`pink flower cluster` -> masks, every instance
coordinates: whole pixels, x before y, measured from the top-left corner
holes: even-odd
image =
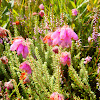
[[[71,56],[70,52],[64,51],[66,52],[62,52],[61,54],[60,61],[62,65],[63,63],[64,67],[67,63],[68,68],[71,64]]]
[[[13,42],[13,43],[10,48],[11,51],[15,51],[16,50],[18,55],[22,54],[23,58],[26,58],[29,52],[28,49],[27,44],[23,38],[21,37],[17,38],[16,37],[14,41]]]
[[[92,57],[88,56],[85,58],[84,64],[86,64],[91,61]]]
[[[64,100],[64,96],[63,95],[58,93],[59,92],[55,92],[51,94],[50,99],[51,100]]]
[[[55,32],[47,34],[44,38],[44,40],[43,38],[44,43],[48,43],[48,44],[53,46],[58,45],[59,46],[60,44],[63,48],[66,47],[66,48],[71,47],[72,42],[71,39],[78,40],[78,37],[76,33],[70,28],[66,25],[67,26],[63,26],[63,27],[56,30]]]
[[[31,68],[29,64],[30,63],[26,61],[22,63],[21,64],[19,67],[21,69],[27,73],[27,74],[31,74],[32,72]]]

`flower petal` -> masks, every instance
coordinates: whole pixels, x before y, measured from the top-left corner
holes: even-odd
[[[60,36],[61,41],[62,40],[66,38],[66,36],[67,30],[65,29],[61,29]]]
[[[52,33],[51,38],[52,39],[53,39],[57,38],[60,34],[60,29],[57,29],[56,31]]]
[[[21,44],[20,44],[17,49],[17,53],[19,56],[22,52],[24,48],[25,47]]]
[[[10,50],[13,51],[17,50],[17,49],[20,43],[21,45],[22,41],[21,39],[17,39],[17,41],[16,39],[12,45],[11,44]]]
[[[22,53],[23,58],[25,58],[25,60],[29,52],[28,49],[27,45],[26,47],[25,45]]]

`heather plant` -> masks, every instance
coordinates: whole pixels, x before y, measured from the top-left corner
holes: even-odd
[[[100,30],[99,26],[100,21],[99,16],[100,18],[100,1],[98,0],[40,0],[0,0],[0,77],[0,98],[4,100],[15,100],[13,99],[20,100],[100,100]]]

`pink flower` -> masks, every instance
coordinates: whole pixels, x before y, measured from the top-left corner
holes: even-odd
[[[44,15],[44,11],[42,9],[39,13],[39,14],[42,18]]]
[[[26,74],[31,74],[32,71],[30,65],[28,64],[30,63],[26,61],[22,63],[21,64],[19,67],[21,69],[26,72],[28,73]]]
[[[88,56],[85,58],[84,64],[86,64],[91,61],[92,57]]]
[[[54,32],[51,34],[51,39],[54,40],[56,38],[60,37],[60,30],[61,32],[60,28],[58,29]]]
[[[72,14],[73,16],[77,16],[78,12],[77,9],[72,9]]]
[[[0,88],[0,93],[1,91],[1,86]]]
[[[8,89],[9,91],[9,89],[13,89],[13,85],[11,79],[9,82],[6,82],[4,83],[4,87]]]
[[[93,37],[92,39],[89,35],[88,40],[89,43],[93,42]]]
[[[72,43],[71,39],[68,37],[67,37],[62,41],[61,45],[64,49],[64,47],[68,48],[71,47]]]
[[[93,57],[88,56],[84,59],[88,62],[90,62],[92,58]]]
[[[100,25],[99,28],[100,30]]]
[[[81,39],[78,39],[75,44],[77,47],[80,47],[82,42],[81,43]]]
[[[52,44],[53,46],[58,45],[59,46],[60,45],[62,41],[58,35],[53,41]]]
[[[6,56],[2,56],[0,59],[1,60],[3,64],[7,64],[8,62],[8,58]]]
[[[34,16],[38,14],[35,12],[32,13],[33,17]]]
[[[7,30],[1,27],[0,28],[0,37],[4,37],[7,36],[6,31]]]
[[[76,40],[78,40],[78,36],[77,35],[72,29],[68,27],[66,30],[67,30],[67,33],[70,38]]]
[[[62,63],[65,67],[66,63],[69,67],[71,64],[71,56],[70,52],[65,51],[67,52],[62,52],[61,55],[60,59],[61,65]]]
[[[58,54],[58,46],[54,46],[56,47],[53,47],[52,52],[53,50],[53,52]]]
[[[69,37],[67,33],[67,32],[66,28],[62,28],[60,34],[60,39],[63,40],[67,37]]]
[[[100,71],[100,63],[98,63],[98,67],[97,71],[98,75]]]
[[[59,92],[55,92],[51,94],[50,99],[51,100],[64,100],[64,96],[63,95],[58,93]]]
[[[39,7],[41,10],[44,10],[44,8],[43,4],[40,4]]]
[[[3,41],[0,37],[0,43],[3,44]]]
[[[72,41],[71,43],[71,39],[78,40],[78,36],[77,35],[72,29],[67,26],[69,25],[67,25],[63,26],[63,27],[56,30],[51,36],[52,40],[53,38],[53,43],[54,41],[56,42],[52,45],[57,45],[57,44],[62,46],[63,48],[66,47],[66,48],[71,47]]]
[[[27,44],[22,37],[15,39],[13,43],[10,48],[11,51],[15,51],[16,50],[18,55],[22,54],[23,58],[26,58],[29,52],[28,49]]]
[[[66,48],[71,47],[72,42],[71,39],[78,40],[78,36],[77,35],[72,29],[67,26],[69,25],[66,25],[61,28],[58,28],[56,31],[51,34],[50,35],[49,39],[52,40],[52,46],[59,45],[57,46],[61,45],[64,49],[65,46]]]

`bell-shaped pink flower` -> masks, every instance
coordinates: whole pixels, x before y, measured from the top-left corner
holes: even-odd
[[[26,72],[28,73],[26,74],[31,74],[32,72],[31,68],[29,64],[30,63],[26,61],[22,63],[21,64],[19,67],[21,69]]]
[[[8,89],[9,91],[9,89],[13,89],[13,86],[12,81],[8,81],[10,82],[5,82],[4,85],[4,87]]]
[[[52,46],[54,46],[59,45],[57,46],[61,45],[64,49],[65,46],[66,48],[71,47],[72,42],[71,39],[78,40],[78,36],[77,35],[72,29],[67,26],[69,25],[66,25],[61,28],[58,28],[56,31],[49,35],[49,39],[53,40],[52,41]],[[46,41],[45,43],[47,43]]]
[[[61,55],[60,59],[61,65],[62,63],[65,67],[66,63],[69,67],[71,64],[71,56],[70,52],[65,51],[67,52],[62,52]]]
[[[7,36],[6,29],[5,29],[2,27],[0,27],[0,37],[6,37]]]
[[[0,59],[1,60],[3,64],[7,64],[8,62],[8,58],[6,56],[2,56]]]
[[[91,61],[92,57],[88,56],[85,58],[84,64],[86,64]]]
[[[88,40],[89,43],[93,42],[93,37],[92,39],[89,35]]]
[[[63,95],[58,93],[59,92],[55,92],[51,94],[50,99],[51,100],[64,100],[64,96]]]
[[[78,12],[77,9],[72,9],[72,14],[73,16],[77,16]]]
[[[39,14],[42,18],[44,15],[44,11],[42,9],[39,13]]]
[[[44,5],[42,4],[40,4],[39,7],[41,10],[44,10]]]
[[[27,44],[23,38],[17,38],[17,40],[16,38],[10,48],[11,51],[15,51],[16,50],[18,55],[22,54],[23,58],[26,58],[29,52],[28,49]]]
[[[20,44],[19,45],[17,49],[17,53],[19,56],[22,52],[24,48],[24,45]]]
[[[58,54],[58,46],[56,46],[52,48],[52,50],[53,52]]]

